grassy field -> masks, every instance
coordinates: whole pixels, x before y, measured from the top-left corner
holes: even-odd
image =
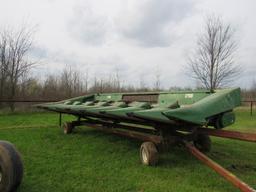
[[[64,135],[62,131],[58,126],[58,115],[53,113],[41,113],[0,114],[0,139],[9,141],[15,144],[22,155],[25,167],[25,172],[22,184],[18,191],[23,192],[68,192],[72,191],[79,192],[90,191],[101,192],[105,191],[122,192],[135,191],[142,192],[146,191],[150,192],[161,191],[187,191],[191,192],[206,191],[212,192],[231,191],[239,191],[213,171],[198,161],[183,148],[175,148],[171,151],[161,155],[158,167],[148,167],[140,164],[139,155],[139,149],[141,142],[127,139],[107,134],[85,127],[80,127],[76,129],[74,134],[68,135]],[[208,155],[213,159],[235,174],[256,189],[256,144],[226,139],[212,138],[213,142],[213,146],[212,150]],[[247,108],[241,108],[236,110],[237,118],[237,123],[227,129],[256,132],[256,114],[251,117]],[[73,117],[65,116],[65,120],[69,120]]]

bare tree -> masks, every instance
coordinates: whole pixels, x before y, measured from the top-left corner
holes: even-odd
[[[117,67],[116,66],[115,71],[113,82],[114,91],[120,92],[121,88],[121,80],[120,79],[119,68]]]
[[[141,91],[146,91],[147,90],[147,86],[145,82],[144,76],[146,75],[142,74],[139,76],[139,88],[137,88]]]
[[[252,91],[253,89],[256,93],[256,80],[253,80],[252,85]]]
[[[17,92],[18,98],[30,99],[31,98],[39,99],[42,94],[42,84],[40,84],[39,80],[35,77],[25,75],[21,78],[21,82],[19,84]]]
[[[70,65],[67,65],[63,70],[60,76],[59,80],[60,80],[59,84],[60,90],[61,91],[63,96],[67,98],[69,97],[76,96],[80,95],[83,91],[83,84],[81,76],[81,73],[75,68]]]
[[[61,94],[60,96],[61,91],[58,90],[60,90],[58,82],[58,77],[56,75],[48,74],[42,84],[42,93],[41,97],[47,99],[45,98],[50,99],[62,99]]]
[[[88,91],[89,85],[89,69],[87,68],[85,72],[84,78],[84,82],[85,86],[84,85],[85,93],[89,92]]]
[[[0,35],[0,99],[3,98],[3,92],[6,87],[6,85],[8,74],[9,54],[8,56],[8,44],[7,33],[6,35],[3,31]]]
[[[90,87],[88,91],[94,93],[118,92],[120,92],[122,89],[120,77],[118,68],[116,68],[115,72],[109,74],[108,78],[102,78],[104,77],[97,78],[95,75],[94,80],[94,82],[92,86]]]
[[[155,91],[159,91],[160,89],[161,84],[160,77],[161,74],[160,73],[159,66],[156,67],[155,76],[154,89]]]
[[[196,51],[194,52],[193,56],[189,58],[188,63],[189,71],[192,72],[193,78],[200,81],[205,88],[212,90],[226,85],[236,78],[239,74],[241,70],[239,66],[234,62],[234,56],[237,49],[237,44],[234,37],[234,31],[230,24],[225,24],[219,17],[211,16],[207,18],[205,27],[204,31],[198,38]]]
[[[8,99],[13,99],[16,95],[18,84],[22,76],[28,72],[35,64],[35,62],[31,62],[27,57],[27,55],[32,45],[32,38],[34,31],[33,29],[26,26],[23,26],[17,31],[9,29],[4,29],[0,31],[0,54],[1,60],[0,58],[1,75],[0,82],[1,86],[0,91],[0,96],[4,95],[3,94],[3,90],[8,93]],[[14,103],[11,103],[10,105],[12,112],[14,109]]]

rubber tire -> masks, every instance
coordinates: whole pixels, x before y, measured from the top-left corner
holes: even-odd
[[[155,144],[152,142],[146,142],[142,143],[142,144],[140,148],[140,159],[142,163],[143,164],[149,166],[155,166],[158,162],[159,158],[159,154]],[[145,157],[146,154],[146,159]]]
[[[10,143],[6,141],[0,141],[0,170],[1,174],[0,183],[0,191],[3,192],[11,192],[16,191],[22,180],[23,174],[23,165],[21,157],[19,153],[14,146]]]
[[[200,134],[197,136],[197,140],[194,141],[194,143],[195,147],[201,151],[202,152],[210,152],[211,148],[211,140],[209,136],[210,135]]]
[[[223,116],[219,115],[215,120],[214,124],[214,128],[217,129],[222,129],[223,127],[221,124],[221,117]]]
[[[74,128],[71,122],[65,122],[63,126],[63,128],[64,134],[68,134],[72,133],[73,128]]]

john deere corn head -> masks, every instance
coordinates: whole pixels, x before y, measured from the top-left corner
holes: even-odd
[[[176,144],[181,144],[187,147],[190,152],[213,169],[231,182],[242,191],[252,191],[254,190],[202,153],[207,152],[211,150],[211,141],[209,135],[255,142],[256,140],[256,135],[231,131],[227,131],[221,130],[235,122],[234,108],[240,105],[240,88],[229,89],[217,90],[213,92],[207,91],[158,92],[148,93],[109,93],[88,95],[57,102],[37,105],[39,108],[60,113],[60,125],[61,123],[61,114],[70,114],[77,117],[77,121],[67,122],[63,125],[65,135],[71,133],[76,126],[85,125],[107,132],[142,140],[144,141],[140,148],[140,158],[142,163],[146,165],[157,165],[158,159],[159,151],[164,151],[172,146]]]

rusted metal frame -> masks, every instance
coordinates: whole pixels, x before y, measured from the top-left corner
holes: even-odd
[[[139,127],[127,125],[121,124],[113,124],[112,127],[114,128],[118,128],[125,129],[131,131],[141,132],[149,134],[156,134],[157,132],[157,130],[147,128],[143,127]]]
[[[105,114],[101,114],[103,115],[102,118],[103,119],[110,119],[114,120],[118,122],[131,123],[141,125],[146,125],[151,126],[154,124],[151,122],[139,119],[137,119],[130,117],[126,116],[128,117],[122,117],[114,115],[110,114],[112,115]]]
[[[190,130],[186,130],[186,132],[180,132],[179,127],[180,126],[175,126],[168,130],[166,125],[159,126],[161,125],[155,126],[151,126],[153,129],[142,127],[140,127],[142,126],[137,124],[127,125],[120,123],[114,123],[111,121],[107,121],[100,119],[92,119],[88,118],[88,119],[78,122],[73,122],[77,125],[88,125],[88,122],[90,125],[97,124],[101,125],[104,127],[119,129],[125,129],[128,131],[134,131],[149,134],[155,135],[159,135],[167,141],[167,140],[171,140],[172,143],[174,137],[176,141],[183,141],[181,140],[191,141],[195,140],[197,136],[197,131],[196,127],[192,127]]]
[[[118,135],[132,138],[145,141],[150,141],[158,145],[162,143],[163,138],[160,136],[155,135],[151,134],[141,133],[143,132],[132,131],[124,130],[116,128],[111,128],[100,125],[93,124],[89,123],[83,122],[83,125],[86,125],[92,128],[94,128],[101,131],[108,133],[112,133]]]
[[[90,119],[86,119],[88,120],[78,121],[74,121],[72,122],[73,126],[75,126],[84,125],[89,127],[96,128],[99,130],[112,133],[129,137],[141,140],[147,141],[151,141],[158,145],[160,147],[162,147],[163,151],[173,145],[184,142],[183,141],[183,140],[190,141],[194,140],[196,136],[196,132],[192,132],[182,133],[174,129],[170,131],[166,132],[160,132],[164,130],[160,128],[158,128],[158,130],[149,129],[142,127],[136,127],[131,125],[117,124],[100,120]],[[168,145],[168,147],[165,146]]]
[[[73,122],[74,126],[77,126],[90,123],[91,124],[99,124],[105,126],[105,127],[116,128],[126,129],[130,131],[134,131],[141,132],[149,134],[158,134],[165,138],[172,137],[176,137],[180,139],[181,140],[186,139],[184,140],[190,141],[195,140],[197,135],[197,131],[196,127],[193,127],[189,129],[184,129],[187,131],[183,133],[179,131],[179,127],[175,126],[171,127],[173,128],[168,127],[168,125],[157,125],[159,126],[153,125],[147,125],[149,126],[153,128],[153,129],[143,127],[139,124],[126,125],[120,122],[116,123],[112,121],[101,119],[94,119],[88,118],[85,120],[79,121],[75,121]]]
[[[174,140],[172,138],[176,137],[175,138],[175,139],[178,143],[182,143],[184,141],[182,140],[188,141],[192,141],[196,140],[197,136],[197,132],[195,131],[184,132],[180,132],[180,131],[176,129],[165,131],[167,130],[161,129],[159,131],[161,136],[166,140],[169,140],[170,137],[170,140]]]
[[[83,118],[88,119],[86,118],[92,117],[100,119],[107,120],[111,119],[113,121],[124,122],[137,124],[144,125],[149,125],[149,126],[153,124],[151,122],[143,121],[145,120],[140,120],[128,117],[123,118],[123,117],[102,113],[96,114],[98,113],[93,113],[81,111],[80,112],[73,115],[78,115],[82,117]]]
[[[75,126],[85,125],[89,123],[92,124],[104,124],[108,123],[110,124],[114,124],[113,121],[102,120],[100,119],[94,119],[89,117],[83,120],[80,120],[82,119],[76,121],[72,121],[72,124]]]
[[[239,140],[252,142],[256,142],[256,134],[254,133],[244,133],[236,131],[232,131],[222,130],[206,128],[198,128],[198,133],[205,134],[213,136],[227,138]]]
[[[238,178],[230,172],[218,164],[202,153],[192,144],[187,142],[185,142],[185,145],[192,154],[198,159],[208,166],[214,170],[223,177],[230,182],[236,187],[239,189],[244,192],[255,192],[255,190],[245,183]]]
[[[61,110],[59,109],[57,110],[51,110],[53,111],[65,114],[71,114],[78,117],[85,119],[97,118],[99,120],[107,121],[109,122],[110,121],[114,123],[119,123],[121,122],[126,123],[130,123],[138,125],[145,125],[153,127],[158,127],[156,126],[163,125],[167,127],[174,126],[175,126],[174,129],[182,129],[183,126],[188,127],[185,130],[191,129],[189,127],[193,126],[191,124],[179,123],[173,121],[167,122],[160,122],[162,121],[157,122],[154,120],[151,121],[150,119],[145,120],[137,118],[131,117],[123,117],[112,115],[101,113],[100,114],[87,112],[81,111],[73,112],[75,111],[70,111],[70,109],[65,109]]]
[[[92,118],[97,118],[97,120],[102,121],[110,121],[114,123],[129,123],[137,125],[142,125],[142,126],[146,125],[147,126],[156,127],[155,122],[147,121],[140,119],[136,119],[128,116],[124,118],[124,117],[117,116],[113,115],[104,114],[104,113],[99,114],[89,113],[75,113],[77,114],[72,114],[77,116],[79,116],[78,115],[87,120]]]
[[[138,126],[126,125],[123,124],[110,122],[101,120],[93,119],[88,119],[86,120],[78,121],[74,121],[71,123],[75,126],[83,125],[87,125],[89,124],[91,125],[96,124],[104,126],[103,127],[112,128],[116,128],[127,129],[125,130],[140,132],[150,134],[156,134],[157,130],[147,128]]]

